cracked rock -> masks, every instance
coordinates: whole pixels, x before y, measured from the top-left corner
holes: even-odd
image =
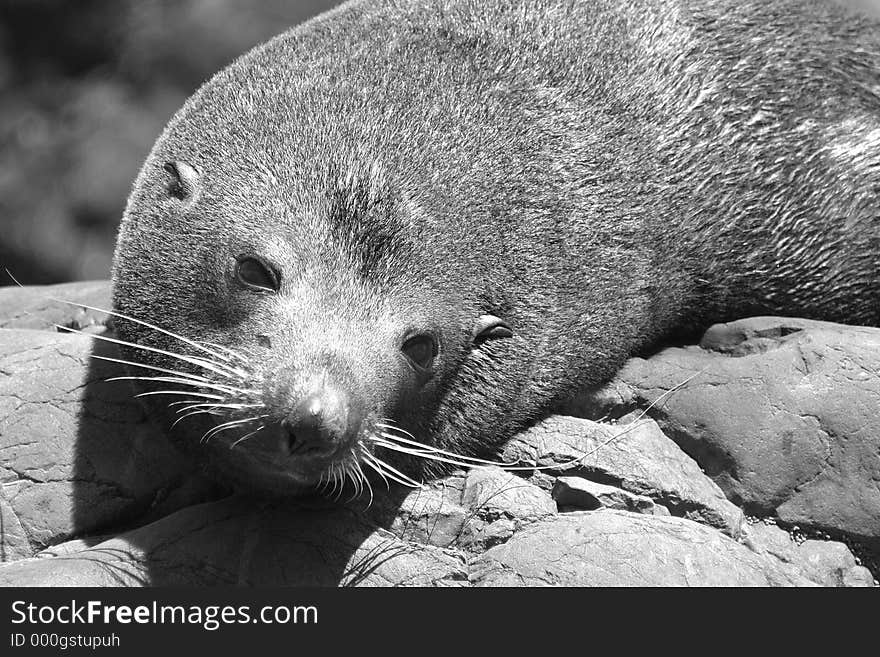
[[[652,515],[669,515],[669,511],[661,505],[656,505],[649,497],[634,494],[617,487],[597,483],[581,477],[558,477],[552,489],[552,495],[560,511],[583,510],[595,510],[601,508],[616,509]]]
[[[761,317],[713,326],[705,335],[700,347],[669,348],[649,359],[631,359],[611,384],[578,400],[579,413],[590,416],[617,415],[651,403],[686,380],[691,379],[649,411],[666,433],[693,456],[729,497],[755,515],[774,515],[786,522],[875,540],[880,536],[880,329],[857,327],[797,319]]]
[[[840,542],[810,539],[799,543],[795,542],[787,532],[772,524],[760,522],[748,526],[748,543],[757,551],[771,555],[783,562],[798,566],[807,578],[823,586],[874,586],[873,577],[867,569],[857,564],[855,558],[847,546]]]
[[[454,474],[434,481],[428,482],[422,488],[408,491],[400,502],[393,492],[381,490],[374,496],[373,502],[367,511],[368,515],[400,539],[440,547],[448,547],[458,542],[469,511],[459,504],[465,477],[461,474]]]
[[[93,342],[84,336],[31,330],[0,329],[0,371],[7,373],[0,379],[0,497],[32,545],[43,546],[130,520],[149,510],[161,494],[193,480],[189,465],[151,423],[125,383],[104,381],[120,372],[114,365],[91,359]],[[113,345],[101,343],[101,354],[117,354]]]
[[[543,467],[543,474],[550,473],[559,476],[577,476],[618,487],[633,494],[644,496],[666,507],[672,515],[686,517],[720,529],[736,539],[740,534],[743,522],[743,512],[726,499],[721,491],[702,471],[699,466],[662,432],[653,420],[641,420],[624,425],[612,426],[573,417],[554,416],[514,438],[503,451],[505,461],[519,460]],[[535,481],[547,485],[548,479],[539,476]]]
[[[0,535],[0,562],[13,561],[31,556],[33,552],[26,533],[15,511],[4,496],[0,496],[0,527],[2,531]]]
[[[540,518],[553,515],[557,512],[555,503],[547,491],[524,479],[509,473],[498,467],[491,466],[474,468],[467,473],[462,494],[462,505],[470,510],[458,544],[470,550],[479,550],[505,541],[522,527]]]
[[[491,548],[471,562],[471,584],[478,586],[805,586],[815,585],[793,566],[754,552],[745,546],[709,527],[683,518],[651,516],[611,510],[576,512],[544,519],[525,528],[503,544]]]
[[[556,514],[556,508],[551,497],[546,491],[523,479],[494,466],[474,468],[467,473],[462,498],[462,505],[478,514],[488,517],[497,517],[502,515],[515,519],[526,520]]]

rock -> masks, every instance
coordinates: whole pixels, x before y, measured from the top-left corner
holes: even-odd
[[[387,527],[399,538],[425,544],[477,551],[506,540],[519,528],[538,518],[556,513],[556,506],[546,491],[523,479],[496,467],[479,467],[466,472],[460,472],[426,483],[422,489],[409,491],[399,502],[395,495],[377,497],[368,514],[381,525]]]
[[[243,585],[270,586],[457,586],[467,583],[467,573],[463,557],[438,548],[405,542],[365,521],[363,516],[347,508],[319,502],[314,508],[285,501],[262,505],[250,499],[234,497],[225,500],[189,507],[155,522],[82,549],[82,542],[76,542],[72,549],[54,548],[62,556],[30,559],[0,566],[0,584],[22,586],[138,586],[142,585],[187,586]]]
[[[590,512],[577,512],[544,519],[525,528],[503,544],[494,547],[472,560],[470,581],[473,586],[809,586],[814,584],[794,567],[756,553],[712,528],[683,518],[650,516],[611,510],[601,510]]]
[[[631,359],[610,385],[600,391],[583,396],[576,405],[581,414],[596,416],[629,412],[636,406],[644,407],[688,379],[692,379],[649,411],[666,433],[695,458],[729,498],[756,515],[775,516],[788,523],[871,539],[880,537],[880,395],[880,330],[795,319],[759,317],[712,327],[703,338],[702,347],[670,348],[647,360]]]
[[[13,561],[31,556],[33,552],[26,532],[13,508],[4,496],[0,496],[0,545],[0,562]]]
[[[380,525],[386,527],[399,539],[439,547],[449,547],[459,540],[469,512],[460,503],[464,479],[463,474],[455,474],[425,484],[423,488],[413,490],[397,488],[393,490],[380,489],[375,492],[373,502],[367,510],[370,517]]]
[[[798,549],[801,564],[806,575],[812,580],[825,586],[873,586],[873,578],[870,572],[864,567],[857,565],[851,551],[842,543],[833,541],[811,540],[806,540]]]
[[[611,426],[573,417],[554,416],[514,438],[505,448],[502,459],[537,464],[546,473],[565,476],[578,476],[600,483],[613,485],[634,494],[644,496],[666,507],[673,515],[690,518],[720,529],[732,537],[738,537],[743,523],[743,513],[725,498],[722,492],[678,446],[663,434],[652,420],[643,420],[625,425]],[[545,477],[535,481],[546,482]]]
[[[527,520],[555,514],[556,508],[551,496],[545,491],[531,483],[498,467],[489,466],[471,469],[467,474],[462,495],[462,505],[484,518],[508,517],[517,520]]]
[[[10,555],[20,556],[24,546],[18,527],[29,544],[39,548],[76,535],[94,532],[122,522],[130,522],[149,511],[181,484],[191,488],[199,478],[193,475],[188,464],[151,423],[125,382],[108,382],[104,379],[121,373],[114,365],[90,358],[93,352],[92,340],[78,335],[0,328],[0,484],[4,520],[12,514],[4,528],[4,543]],[[104,355],[119,356],[113,345],[102,343],[94,348]],[[192,491],[179,502],[190,502],[200,496]],[[210,486],[203,481],[195,487],[204,491]]]
[[[799,544],[784,530],[772,524],[760,522],[748,526],[748,542],[756,551],[774,556],[782,562],[795,565],[812,581],[824,586],[874,586],[873,577],[867,569],[859,565],[847,546],[840,542],[808,539]]]
[[[462,504],[469,512],[457,545],[473,551],[478,551],[505,541],[524,526],[536,520],[556,513],[556,505],[548,492],[531,483],[500,468],[491,466],[471,469],[467,474],[462,495]]]
[[[617,487],[600,484],[581,477],[558,477],[552,491],[552,495],[560,510],[595,510],[601,508],[614,509],[648,514],[667,515],[669,510],[664,513],[657,511],[657,505],[648,497],[634,494]]]
[[[81,330],[92,330],[103,327],[107,324],[108,315],[104,313],[84,308],[83,305],[107,309],[111,309],[111,289],[109,281],[89,281],[45,286],[12,286],[0,287],[0,328],[11,329],[31,329],[56,331],[55,324]],[[72,302],[63,304],[62,300]]]

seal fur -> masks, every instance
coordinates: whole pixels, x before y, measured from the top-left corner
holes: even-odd
[[[113,271],[115,310],[199,341],[233,350],[247,366],[240,397],[266,419],[263,428],[245,439],[243,426],[199,445],[200,430],[223,421],[208,413],[177,424],[174,432],[232,482],[264,489],[300,489],[322,479],[342,458],[350,468],[380,452],[367,438],[394,425],[420,442],[460,454],[486,454],[579,388],[605,382],[627,358],[676,333],[751,314],[786,314],[860,324],[880,325],[880,31],[877,24],[818,2],[701,0],[490,0],[368,0],[345,4],[251,51],[204,85],[175,116],[152,150],[136,182],[120,230]],[[304,399],[327,415],[320,429],[347,449],[307,468],[295,453],[277,449],[279,423],[302,427]],[[188,346],[143,325],[119,320],[118,332],[128,342],[173,352]],[[427,374],[400,354],[409,335],[427,336],[436,350]],[[241,284],[242,258],[261,262],[278,291]],[[193,366],[132,347],[128,359],[174,370]],[[393,453],[386,460],[411,473],[417,462]],[[175,418],[163,402],[155,412]]]

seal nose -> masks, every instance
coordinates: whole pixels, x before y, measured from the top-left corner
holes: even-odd
[[[347,395],[337,390],[325,388],[310,394],[297,405],[282,422],[282,449],[290,455],[296,455],[313,458],[327,457],[333,454],[356,434],[360,422],[352,411],[352,405]]]

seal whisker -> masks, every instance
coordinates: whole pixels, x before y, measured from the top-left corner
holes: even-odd
[[[331,470],[333,481],[332,493],[331,494],[334,500],[338,500],[338,497],[341,493],[341,480],[339,472],[339,463],[332,463]]]
[[[80,303],[71,302],[63,299],[51,298],[51,300],[73,306],[87,309],[107,314],[154,330],[185,343],[215,357],[228,362],[227,358],[216,352],[195,341],[173,332],[159,327],[155,325],[112,310],[105,309]]]
[[[222,350],[228,354],[233,358],[241,362],[246,366],[250,366],[250,361],[243,355],[237,352],[226,346],[211,342],[204,342],[203,344],[207,345],[216,349]]]
[[[388,480],[384,472],[378,464],[373,461],[371,454],[365,452],[363,456],[364,456],[364,462],[375,471],[376,471],[383,480],[386,485],[386,489],[390,489],[390,485]]]
[[[348,480],[349,474],[346,465],[343,463],[339,463],[338,472],[339,470],[339,483],[340,481],[339,489],[335,498],[337,501],[341,499],[343,494],[345,490],[346,481]]]
[[[353,465],[353,469],[355,471],[360,483],[359,492],[359,496],[363,495],[363,494],[367,487],[367,480],[357,458],[352,461]]]
[[[373,440],[374,444],[378,445],[390,450],[418,457],[427,460],[445,463],[465,468],[484,467],[485,464],[481,463],[476,464],[458,460],[452,459],[427,452],[420,451],[379,440]]]
[[[389,478],[400,483],[404,482],[400,482],[384,469],[384,462],[369,453],[365,453],[364,455],[366,463],[379,473],[386,485],[386,488],[390,488]]]
[[[239,378],[244,378],[248,373],[239,370],[232,372],[224,371],[223,366],[204,359],[199,357],[187,356],[157,348],[99,335],[87,333],[76,329],[56,324],[54,325],[59,331],[82,335],[92,339],[100,340],[110,343],[150,352],[174,358],[213,372],[223,377],[232,378],[233,373]]]
[[[194,411],[181,416],[172,423],[170,428],[173,429],[177,424],[190,417],[201,414],[211,415],[216,417],[223,414],[217,412],[213,412],[210,410],[200,410],[198,411]]]
[[[422,488],[423,484],[417,482],[408,476],[398,470],[386,462],[381,460],[373,453],[372,457],[385,469],[388,476],[393,478],[403,484],[415,488]]]
[[[335,473],[333,465],[327,469],[328,482],[327,486],[323,492],[331,497],[335,489]]]
[[[225,403],[200,403],[193,401],[194,403],[176,410],[176,413],[182,413],[192,409],[203,408],[221,409],[228,410],[241,410],[249,408],[257,408],[262,406],[262,404],[247,404]],[[168,406],[179,404],[181,402],[176,402]]]
[[[251,437],[260,431],[265,428],[265,425],[261,425],[257,429],[245,435],[234,442],[230,447],[231,450],[236,447],[240,443],[244,441],[248,438]]]
[[[170,408],[176,406],[185,405],[213,406],[218,402],[204,402],[201,400],[191,399],[176,401],[165,404]],[[186,407],[176,411],[177,413],[184,412],[191,407]]]
[[[369,509],[372,505],[374,497],[372,487],[368,477],[364,472],[360,461],[355,454],[355,458],[354,462],[357,469],[365,487],[369,495],[369,499],[366,508]]]
[[[356,493],[359,493],[359,487],[358,482],[356,479],[356,473],[354,469],[351,465],[351,460],[346,459],[343,464],[343,472],[346,479],[351,482],[354,489]],[[356,494],[352,499],[358,495]]]
[[[176,376],[197,382],[211,383],[211,380],[202,376],[188,372],[173,370],[136,362],[93,354],[91,358],[120,364],[128,366],[146,369]]]
[[[202,393],[195,391],[167,390],[161,390],[157,391],[150,391],[137,394],[133,397],[137,398],[161,395],[191,395],[208,399],[212,399],[218,401],[223,401],[226,397],[208,393]]]
[[[363,491],[363,486],[362,471],[357,465],[357,458],[354,449],[350,449],[353,459],[349,463],[349,468],[351,472],[352,478],[355,484],[357,495],[355,496],[359,497]]]
[[[345,501],[348,503],[359,497],[361,490],[361,484],[356,475],[356,471],[351,467],[350,462],[346,462],[344,469],[345,477],[352,482],[353,487],[353,491],[349,498]]]
[[[337,501],[341,500],[345,489],[346,482],[349,476],[347,470],[343,467],[341,467],[339,476],[340,484],[339,489],[334,499]],[[354,498],[350,498],[345,501],[349,502]]]
[[[376,426],[396,432],[400,433],[409,438],[413,440],[416,440],[415,436],[409,432],[400,427],[396,425],[392,419],[387,418],[383,418],[380,422],[376,423]]]
[[[147,377],[125,376],[119,376],[106,379],[107,382],[128,380],[133,381],[176,383],[182,385],[186,385],[198,388],[206,388],[230,394],[255,394],[257,390],[242,389],[208,382],[192,381],[187,379],[174,377]]]
[[[171,402],[167,404],[168,407],[181,406],[187,404],[199,404],[203,403],[199,400],[192,399],[194,400],[186,400]],[[221,402],[206,402],[205,405],[210,405],[212,406],[221,404]],[[187,409],[181,409],[175,412],[182,412]],[[260,406],[263,404],[255,404],[255,406]]]
[[[370,481],[365,474],[354,448],[351,448],[350,452],[351,452],[353,467],[360,481],[360,488],[358,492],[358,497],[363,493],[366,488],[370,495],[370,499],[367,505],[368,510],[373,504],[373,488],[370,484]]]
[[[211,408],[205,410],[200,410],[191,412],[184,415],[179,418],[172,424],[172,428],[182,420],[195,415],[204,414],[215,416],[221,416],[226,414],[218,412],[213,412]],[[267,418],[269,415],[260,415],[251,417],[238,419],[237,421],[242,424],[249,422]]]
[[[328,470],[328,490],[324,492],[331,497],[335,490],[335,485],[336,481],[335,478],[335,471],[332,465]]]
[[[401,443],[405,445],[410,445],[414,448],[423,451],[443,455],[448,457],[470,462],[480,465],[495,465],[499,466],[512,465],[517,465],[513,463],[500,462],[462,455],[440,449],[436,447],[415,441],[402,438],[382,431],[380,435],[389,441]]]
[[[259,418],[251,418],[249,417],[230,421],[216,426],[205,432],[199,442],[207,443],[211,438],[220,433],[239,425],[245,424],[249,422],[254,421]]]
[[[384,473],[388,479],[395,482],[407,487],[412,488],[417,488],[417,486],[397,477],[389,472],[385,471]],[[386,464],[382,461],[383,468]]]
[[[347,465],[345,469],[346,474],[349,481],[351,481],[353,490],[351,496],[345,501],[348,503],[357,498],[359,494],[359,482],[357,479],[355,471]]]

